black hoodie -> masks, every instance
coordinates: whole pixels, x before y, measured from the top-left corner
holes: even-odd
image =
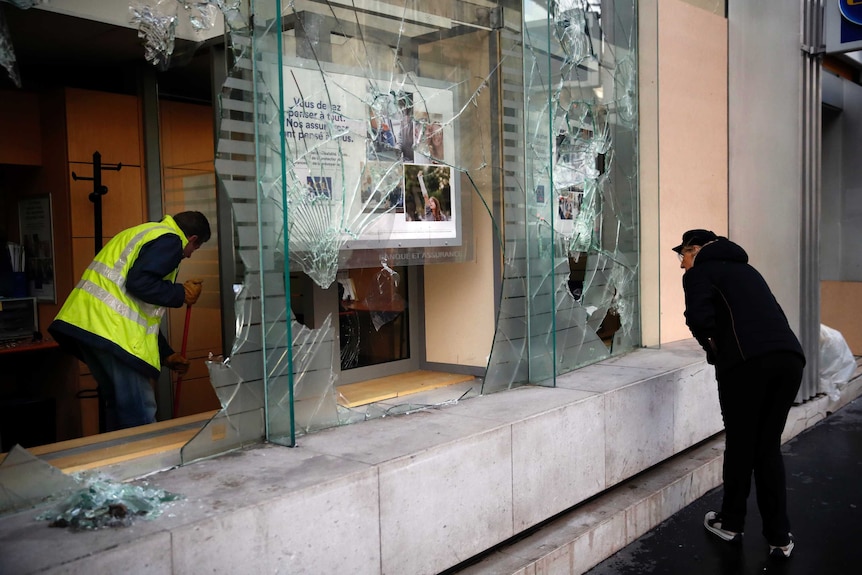
[[[793,352],[805,359],[800,343],[791,329],[784,313],[761,274],[748,263],[748,256],[742,247],[723,237],[702,247],[695,258],[694,264],[683,276],[686,308],[685,315],[687,324],[694,336],[706,351],[708,362],[715,365],[717,375],[749,359],[777,351]]]

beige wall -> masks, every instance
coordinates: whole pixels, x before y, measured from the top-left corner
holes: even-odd
[[[660,318],[660,266],[659,171],[658,154],[659,150],[658,131],[658,46],[657,4],[659,0],[642,0],[638,5],[639,15],[638,22],[639,132],[639,188],[640,210],[640,267],[641,331],[642,345],[649,347],[659,345],[661,341]]]
[[[474,260],[463,264],[432,264],[424,267],[426,358],[429,362],[486,367],[495,332],[494,270],[493,253],[494,233],[490,216],[466,177],[461,177],[461,186],[472,205],[472,222],[465,222],[466,227],[472,225]],[[488,205],[493,205],[491,169],[479,169],[490,152],[490,118],[479,118],[474,114],[464,114],[461,119],[460,165],[473,167],[471,175]],[[451,61],[470,69],[474,78],[487,77],[489,66],[487,45],[479,47],[468,36],[448,41],[443,47]],[[489,91],[484,90],[478,97],[478,110],[490,110]]]
[[[489,215],[474,197],[473,227],[475,260],[467,263],[431,265],[425,267],[426,341],[426,361],[472,366],[485,367],[490,353],[495,329],[493,285],[494,273],[492,256],[493,250],[493,234]]]
[[[728,230],[727,121],[727,22],[724,17],[679,0],[660,0],[657,7],[658,45],[658,204],[660,227],[658,245],[661,343],[670,342],[691,337],[683,318],[684,305],[679,260],[670,249],[679,243],[683,231],[692,228],[708,228],[724,236]]]

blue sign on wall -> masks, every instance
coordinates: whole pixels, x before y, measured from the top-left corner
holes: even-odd
[[[839,9],[843,17],[851,23],[862,26],[862,0],[839,0]]]
[[[841,15],[840,39],[842,43],[862,41],[862,0],[839,0],[839,8]]]

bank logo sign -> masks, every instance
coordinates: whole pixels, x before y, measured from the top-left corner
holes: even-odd
[[[843,17],[850,22],[857,25],[862,25],[862,0],[839,0],[839,9]]]
[[[862,0],[838,0],[837,2],[831,1],[827,3],[825,13],[825,41],[827,53],[847,53],[862,50]]]

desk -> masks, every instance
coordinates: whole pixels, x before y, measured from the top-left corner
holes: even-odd
[[[33,341],[29,340],[8,342],[0,344],[0,355],[20,353],[58,349],[59,345],[56,341],[48,339],[37,341]]]

